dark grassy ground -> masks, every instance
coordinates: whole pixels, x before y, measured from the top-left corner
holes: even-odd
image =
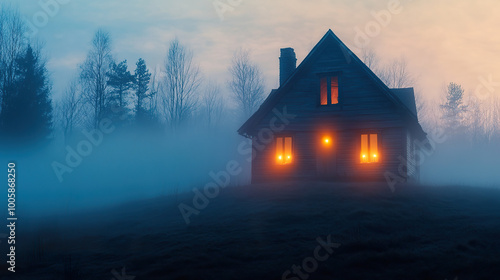
[[[482,188],[401,186],[393,194],[385,184],[345,183],[340,184],[300,182],[292,183],[261,185],[223,189],[199,215],[191,216],[191,225],[186,225],[178,209],[178,203],[191,204],[193,193],[140,201],[69,217],[50,217],[35,228],[19,226],[18,231],[19,248],[16,277],[6,279],[134,279],[123,277],[122,269],[136,280],[147,279],[282,279],[283,273],[294,265],[302,265],[304,259],[314,256],[318,236],[324,240],[330,235],[331,241],[341,244],[326,261],[319,261],[317,269],[308,275],[308,279],[460,279],[500,279],[500,190]],[[291,274],[287,279],[302,279]],[[4,273],[6,266],[2,265],[2,276],[9,275]]]

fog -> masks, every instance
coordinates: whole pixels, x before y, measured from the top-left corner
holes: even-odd
[[[117,204],[122,202],[163,195],[172,195],[190,191],[196,187],[202,187],[213,180],[208,173],[225,170],[228,161],[234,160],[241,164],[244,171],[238,177],[231,177],[230,185],[235,186],[249,183],[249,167],[248,156],[238,153],[238,145],[246,140],[232,129],[226,128],[215,132],[188,130],[175,135],[160,132],[130,131],[118,131],[104,136],[101,144],[93,147],[90,154],[82,158],[81,163],[71,168],[72,172],[63,172],[60,181],[53,166],[55,161],[66,166],[67,146],[76,151],[79,143],[88,139],[82,134],[80,139],[73,144],[65,145],[57,140],[41,148],[17,149],[17,152],[2,152],[1,161],[6,165],[10,160],[16,163],[17,180],[16,195],[18,216],[23,217],[33,217],[61,213],[65,214]]]
[[[142,58],[149,52],[137,52],[132,55],[114,49],[126,45],[119,35],[123,33],[85,27],[95,35],[84,38],[88,41],[78,59],[71,60],[73,78],[67,80],[60,75],[51,75],[50,63],[44,55],[55,50],[50,39],[47,49],[35,40],[24,40],[27,23],[21,10],[6,6],[0,13],[0,20],[6,23],[0,33],[1,50],[13,49],[12,57],[1,55],[0,87],[3,106],[0,116],[0,138],[21,132],[19,136],[49,138],[49,143],[14,147],[0,145],[0,163],[6,167],[10,161],[16,162],[16,198],[17,212],[20,216],[35,217],[60,213],[66,214],[114,205],[128,201],[164,195],[174,195],[191,191],[213,181],[210,173],[224,170],[229,161],[236,161],[243,170],[239,175],[230,178],[230,186],[245,185],[250,182],[250,155],[239,152],[240,143],[248,144],[248,140],[238,135],[235,131],[262,103],[270,89],[268,84],[279,76],[270,72],[271,58],[264,64],[257,53],[265,52],[274,57],[273,71],[278,70],[276,53],[267,49],[269,43],[256,45],[252,49],[234,53],[232,59],[221,59],[231,55],[232,51],[214,52],[209,55],[198,55],[212,50],[199,51],[198,47],[207,44],[189,44],[190,40],[169,39],[165,42],[162,56],[145,62]],[[441,91],[437,86],[428,95],[417,73],[412,73],[404,58],[379,62],[375,52],[366,52],[371,46],[357,54],[390,87],[414,87],[420,122],[432,141],[434,130],[447,129],[446,140],[433,143],[431,150],[425,151],[420,163],[422,184],[435,186],[455,184],[476,187],[500,187],[500,175],[497,169],[500,164],[500,99],[494,91],[477,91],[491,88],[489,82],[474,86],[451,83]],[[101,127],[103,120],[109,121],[114,128],[97,136],[93,130]],[[6,77],[8,73],[36,73],[36,75]],[[242,42],[228,44],[234,51],[246,45]],[[251,69],[244,75],[237,75],[231,69]],[[218,70],[200,67],[207,64],[216,65]],[[409,54],[409,63],[422,57]],[[184,65],[187,72],[176,70],[176,65]],[[51,59],[64,59],[57,53]],[[151,125],[156,129],[136,128]],[[252,57],[250,50],[256,51],[257,55]],[[210,63],[210,59],[217,59],[218,63]],[[428,100],[431,94],[437,102]],[[245,86],[249,80],[256,84]],[[237,117],[235,111],[246,115]],[[449,78],[437,77],[441,82]]]
[[[118,131],[104,136],[101,144],[94,147],[89,155],[83,157],[80,164],[72,168],[72,172],[63,173],[61,183],[53,167],[54,161],[66,165],[67,147],[76,150],[80,142],[88,140],[83,134],[73,143],[66,145],[61,141],[56,140],[43,147],[19,149],[1,153],[1,162],[5,165],[12,160],[16,163],[17,179],[17,210],[19,216],[28,218],[56,214],[68,214],[95,208],[110,206],[129,201],[164,195],[174,195],[186,192],[191,192],[193,188],[201,188],[206,184],[213,181],[209,174],[225,170],[227,162],[236,160],[244,168],[240,176],[231,177],[230,186],[244,185],[249,183],[250,171],[249,155],[238,153],[238,145],[249,141],[235,133],[235,128],[226,128],[214,132],[192,129],[173,135],[162,132],[130,131]],[[421,184],[436,186],[455,184],[473,187],[500,187],[500,173],[497,168],[500,164],[500,144],[496,142],[485,144],[472,144],[465,140],[450,139],[444,142],[436,144],[434,150],[424,156],[421,167]]]
[[[474,144],[466,140],[451,139],[443,143],[437,145],[434,153],[425,159],[421,167],[421,180],[423,184],[438,185],[445,185],[449,184],[476,187],[500,187],[500,142],[495,142],[478,144]]]

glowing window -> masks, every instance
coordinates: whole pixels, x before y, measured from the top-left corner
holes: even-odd
[[[363,163],[372,163],[379,162],[378,140],[378,135],[376,134],[362,134],[361,137],[361,147],[360,162]]]
[[[320,104],[323,105],[327,105],[338,104],[339,102],[339,87],[338,78],[337,76],[333,76],[331,77],[322,77],[320,80]]]
[[[276,140],[276,156],[277,164],[282,165],[291,164],[293,159],[292,150],[292,137],[277,137]]]
[[[321,83],[321,101],[321,105],[328,105],[328,91],[327,82],[327,78],[325,77],[326,78],[321,78],[320,85]]]
[[[338,83],[338,77],[332,77],[331,80],[331,104],[338,104],[338,92],[339,94],[338,88],[339,90]]]

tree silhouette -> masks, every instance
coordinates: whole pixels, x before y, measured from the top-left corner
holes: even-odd
[[[14,89],[3,96],[3,107],[0,116],[0,123],[4,136],[9,139],[33,140],[46,138],[51,134],[52,128],[52,106],[50,98],[50,86],[45,65],[40,59],[39,54],[35,52],[29,44],[24,55],[19,57],[15,62]]]
[[[127,98],[130,92],[134,85],[134,77],[128,70],[127,63],[126,59],[118,64],[113,62],[110,66],[110,70],[107,74],[108,78],[107,84],[110,88],[109,102],[108,104],[109,115],[115,118],[122,117],[130,110],[127,108],[128,102]]]
[[[88,54],[86,59],[81,68],[81,73],[80,75],[84,92],[84,100],[93,110],[92,126],[98,127],[99,123],[107,114],[106,110],[109,108],[109,91],[107,82],[108,78],[107,74],[109,70],[109,66],[114,62],[111,53],[111,39],[109,33],[101,29],[99,29],[95,34],[92,43],[92,47]]]
[[[151,77],[151,74],[147,68],[145,61],[140,57],[136,64],[136,68],[134,78],[134,84],[136,99],[136,106],[135,110],[136,116],[136,122],[140,123],[147,120],[151,120],[152,116],[151,112],[145,108],[145,102],[147,98],[151,98],[151,94],[152,94],[149,90],[149,85]]]
[[[202,116],[205,121],[207,128],[213,128],[221,123],[224,112],[224,99],[221,93],[221,90],[218,84],[214,82],[208,81],[204,87],[204,94],[202,97],[201,102]]]
[[[251,116],[258,108],[264,100],[264,83],[262,74],[258,66],[251,61],[249,51],[243,50],[239,50],[233,55],[232,64],[229,69],[231,75],[231,79],[228,83],[230,89],[241,113],[241,117],[245,119]]]
[[[3,97],[7,95],[13,95],[13,91],[15,91],[16,60],[23,55],[26,48],[26,43],[23,36],[26,26],[20,15],[19,10],[13,9],[5,6],[0,8],[0,112],[4,106],[5,108]]]
[[[73,133],[74,128],[82,124],[83,120],[83,115],[85,114],[81,92],[81,86],[77,78],[76,80],[72,80],[68,87],[65,91],[63,96],[61,100],[56,104],[56,109],[60,127],[61,126],[66,144],[67,144]]]
[[[446,102],[440,106],[443,111],[443,116],[447,130],[451,133],[456,133],[460,132],[463,128],[464,122],[464,114],[467,110],[467,106],[463,103],[463,96],[464,90],[461,85],[452,82],[448,85],[447,90]]]
[[[187,120],[192,116],[198,105],[198,98],[197,91],[201,82],[201,78],[198,65],[193,60],[193,53],[186,47],[180,43],[178,39],[174,39],[171,43],[164,63],[163,92],[163,106],[167,121],[173,130],[177,129]]]

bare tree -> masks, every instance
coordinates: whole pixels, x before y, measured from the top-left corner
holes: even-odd
[[[374,72],[376,72],[378,66],[379,60],[377,55],[375,51],[371,48],[363,48],[362,51],[362,59],[366,66],[367,66]]]
[[[208,82],[205,88],[205,91],[202,99],[203,117],[205,118],[207,126],[211,128],[219,124],[223,115],[224,107],[224,99],[221,93],[220,87],[216,83],[212,82]]]
[[[496,139],[498,140],[500,136],[500,98],[497,96],[493,96],[493,115],[492,121],[494,125],[494,131],[493,136],[497,137]]]
[[[371,48],[364,48],[362,51],[362,60],[389,88],[394,88],[415,87],[415,80],[412,74],[409,72],[406,60],[404,57],[397,59],[382,67],[379,66],[379,59],[375,51]],[[433,121],[429,119],[430,109],[426,101],[418,89],[414,88],[415,100],[417,111],[419,118],[423,123],[428,124],[432,123]]]
[[[483,111],[482,112],[482,117],[484,124],[484,136],[490,143],[499,134],[500,130],[500,98],[493,95],[487,99],[483,100],[482,107]]]
[[[388,87],[393,88],[415,87],[415,80],[413,76],[408,69],[406,59],[403,57],[394,60],[384,67],[379,67],[379,59],[375,51],[371,48],[364,48],[362,51],[362,60]],[[427,115],[428,108],[426,101],[419,90],[415,88],[415,101],[419,118],[422,119]],[[429,123],[428,119],[423,121]]]
[[[162,88],[163,94],[163,106],[167,121],[173,129],[177,128],[190,117],[195,110],[198,104],[198,97],[196,94],[201,82],[199,67],[193,62],[193,53],[180,43],[178,39],[174,39],[170,45],[164,65],[164,72]]]
[[[73,133],[73,129],[78,126],[82,124],[83,116],[82,117],[83,109],[83,101],[80,86],[78,80],[74,79],[70,84],[66,90],[63,97],[58,104],[59,121],[63,131],[66,143],[70,137]]]
[[[151,74],[150,87],[149,85],[150,91],[149,95],[150,95],[148,107],[149,112],[150,116],[151,117],[153,122],[159,122],[160,120],[160,116],[161,99],[160,93],[161,89],[161,86],[159,80],[161,80],[157,68],[155,68]]]
[[[378,75],[383,82],[390,88],[401,88],[413,86],[414,82],[415,82],[413,77],[409,71],[406,60],[403,56],[401,58],[393,60],[392,62],[378,71]]]
[[[432,134],[438,132],[440,128],[444,128],[444,120],[442,117],[442,111],[440,105],[440,101],[436,101],[432,100],[433,101],[426,102],[425,105],[424,110],[418,110],[419,121],[425,131]],[[418,109],[418,104],[416,108]]]
[[[487,99],[478,98],[475,94],[469,93],[464,102],[466,110],[463,113],[464,124],[466,127],[470,137],[473,143],[477,143],[492,142],[500,136],[500,98],[491,94]]]
[[[429,118],[432,118],[432,109],[429,102],[426,99],[423,95],[419,87],[414,87],[414,95],[417,112],[419,122],[427,125],[433,122],[434,121]]]
[[[483,107],[484,106],[478,98],[473,95],[469,93],[466,103],[468,109],[465,114],[464,122],[466,126],[471,139],[473,143],[479,143],[483,136],[485,131],[485,127]]]
[[[262,75],[257,65],[253,64],[250,59],[249,51],[245,50],[239,50],[233,55],[232,64],[229,69],[231,75],[231,79],[229,82],[229,87],[237,104],[242,115],[242,117],[247,118],[255,112],[264,99],[264,83]]]
[[[7,6],[2,6],[0,9],[0,112],[4,104],[2,100],[4,96],[14,89],[15,69],[15,63],[17,58],[25,51],[27,44],[24,37],[24,34],[26,30],[26,26],[20,15],[19,10],[11,8]]]
[[[107,75],[109,68],[113,61],[111,53],[111,39],[109,33],[101,29],[99,29],[95,34],[92,43],[92,47],[88,54],[86,59],[81,68],[81,77],[83,88],[85,102],[89,104],[93,111],[93,126],[97,127],[99,123],[105,116],[109,101],[108,94]]]

